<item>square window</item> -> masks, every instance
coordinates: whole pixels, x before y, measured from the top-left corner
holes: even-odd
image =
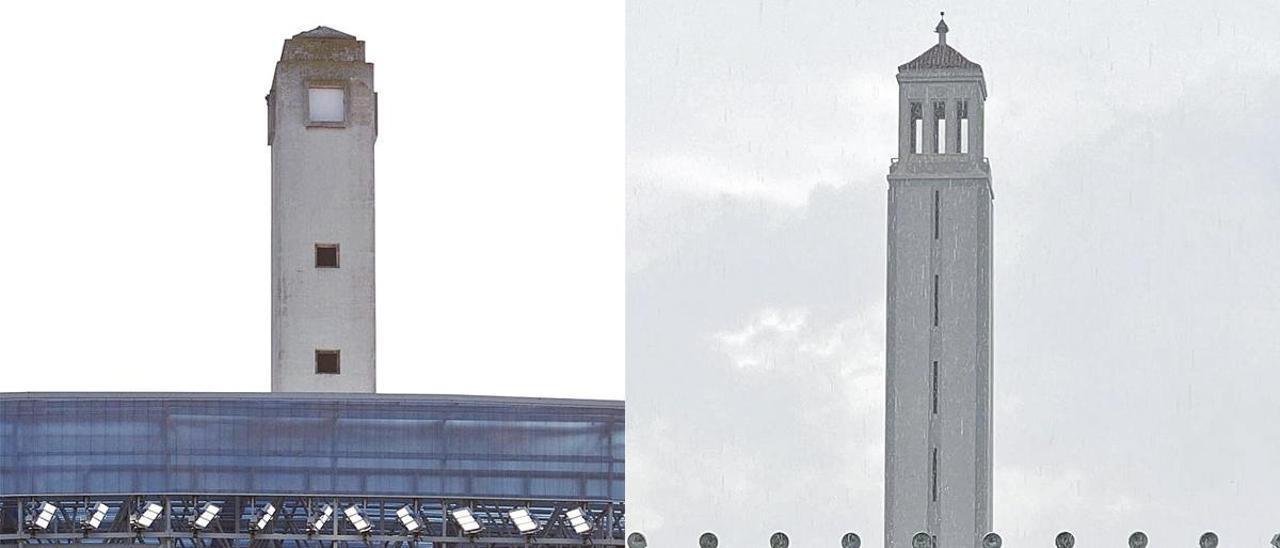
[[[340,350],[315,350],[316,374],[340,374]]]
[[[315,266],[318,268],[339,268],[339,248],[338,244],[315,244]]]
[[[319,87],[308,88],[309,104],[309,118],[311,122],[328,123],[341,123],[345,121],[345,90],[341,88]]]

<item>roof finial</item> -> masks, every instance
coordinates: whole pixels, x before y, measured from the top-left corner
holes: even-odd
[[[935,30],[939,35],[939,45],[946,45],[946,34],[949,30],[944,20],[945,16],[945,11],[941,11],[940,15],[942,18],[935,29]]]

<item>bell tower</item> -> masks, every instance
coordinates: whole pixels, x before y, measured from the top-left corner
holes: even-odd
[[[982,535],[991,530],[992,464],[992,192],[990,170],[983,148],[985,85],[982,68],[947,44],[948,25],[941,20],[936,28],[938,43],[911,61],[898,67],[899,101],[898,157],[892,160],[888,176],[888,230],[885,505],[886,548],[911,548],[914,533],[927,532],[939,548],[977,548]]]
[[[365,43],[352,36],[324,26],[287,38],[267,98],[272,191],[272,392],[375,392],[374,149],[377,133],[373,64],[365,62]]]

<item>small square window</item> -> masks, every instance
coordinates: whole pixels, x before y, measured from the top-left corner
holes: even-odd
[[[341,123],[345,121],[345,90],[341,88],[321,87],[308,88],[309,108],[309,118],[311,122],[326,123]]]
[[[340,374],[340,350],[315,350],[316,374]]]
[[[339,248],[338,244],[315,244],[315,266],[318,268],[339,268]]]

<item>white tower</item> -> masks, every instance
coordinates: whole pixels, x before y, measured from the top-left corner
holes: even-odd
[[[992,196],[990,170],[983,153],[983,112],[986,89],[981,67],[947,45],[945,21],[937,24],[938,44],[899,68],[899,152],[888,173],[888,237],[885,538],[887,548],[909,548],[914,532],[927,532],[939,548],[975,548],[991,526],[992,460],[992,318]]]
[[[272,178],[272,392],[371,392],[375,391],[374,150],[377,133],[373,64],[365,62],[364,42],[324,26],[286,39],[268,97],[268,142],[271,148]]]

